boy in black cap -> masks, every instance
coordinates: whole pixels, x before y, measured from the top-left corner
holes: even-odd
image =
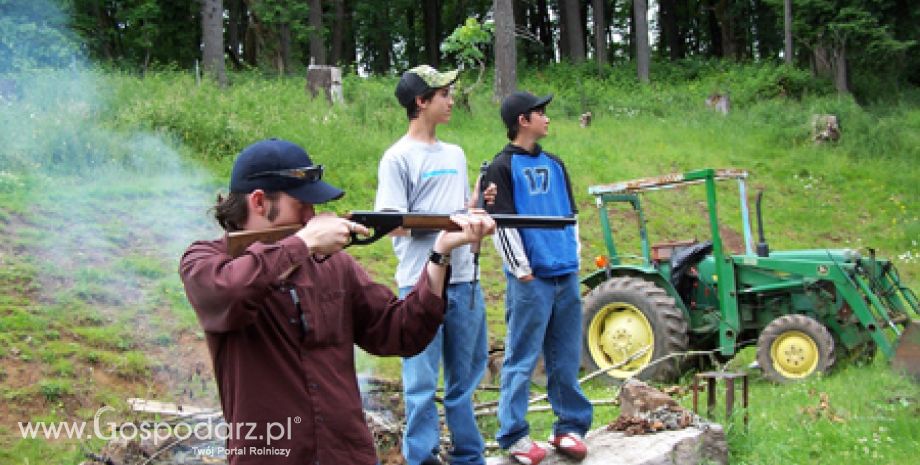
[[[437,457],[440,446],[440,425],[435,398],[441,359],[444,363],[444,406],[451,439],[450,462],[454,465],[484,465],[484,443],[473,412],[472,397],[485,370],[488,349],[484,299],[476,278],[470,246],[456,248],[451,255],[451,280],[447,290],[448,308],[443,325],[430,345],[419,355],[404,359],[402,369],[406,411],[403,453],[409,465],[440,463]],[[375,209],[406,212],[447,213],[466,210],[472,204],[465,154],[459,146],[443,142],[436,137],[436,127],[450,120],[453,103],[450,86],[456,79],[457,71],[441,73],[426,64],[404,72],[396,88],[396,98],[406,110],[409,121],[407,133],[387,150],[380,161]],[[430,231],[404,231],[393,239],[394,251],[399,261],[396,278],[401,295],[405,295],[417,282],[434,243],[434,237]]]
[[[505,318],[507,327],[498,414],[500,426],[497,437],[500,446],[519,462],[528,465],[537,465],[545,456],[545,451],[530,438],[526,416],[531,375],[542,350],[546,369],[549,401],[557,418],[549,442],[559,452],[577,460],[583,459],[588,453],[582,438],[590,426],[593,414],[592,407],[579,386],[577,377],[581,352],[582,315],[578,276],[579,252],[577,225],[560,230],[499,228],[493,240],[504,263],[507,281]],[[567,172],[561,159],[543,150],[537,141],[548,134],[549,119],[544,112],[553,95],[538,97],[526,92],[515,92],[503,100],[501,107],[501,117],[506,126],[509,143],[493,160],[483,182],[495,183],[498,188],[494,203],[486,208],[491,213],[574,216],[577,212]]]
[[[315,215],[314,205],[339,198],[345,193],[323,181],[323,165],[314,165],[305,151],[291,142],[274,139],[257,142],[243,150],[233,166],[228,197],[218,199],[214,217],[227,232],[258,230],[294,224],[303,226],[297,233],[271,244],[254,243],[235,259],[227,253],[227,236],[217,240],[194,242],[183,255],[179,271],[188,297],[205,332],[230,438],[227,443],[230,464],[345,464],[376,465],[375,445],[365,423],[354,367],[354,344],[373,354],[410,356],[424,349],[439,328],[445,307],[444,291],[449,271],[443,263],[427,262],[416,286],[400,301],[386,286],[374,282],[349,254],[339,253],[353,233],[368,234],[366,227],[331,214]],[[463,231],[437,234],[432,250],[443,254],[476,240],[494,229],[494,222],[485,215],[457,215],[450,217]]]

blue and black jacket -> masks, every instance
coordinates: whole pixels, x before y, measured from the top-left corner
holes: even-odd
[[[562,161],[554,155],[544,151],[537,144],[532,152],[509,143],[503,150],[495,156],[482,184],[495,183],[497,187],[497,195],[494,204],[486,207],[490,213],[506,213],[528,215],[574,216],[577,212],[567,171]],[[494,239],[497,248],[509,272],[517,277],[532,275],[545,278],[577,272],[579,264],[578,255],[577,231],[575,226],[568,226],[563,229],[528,229],[500,228]]]

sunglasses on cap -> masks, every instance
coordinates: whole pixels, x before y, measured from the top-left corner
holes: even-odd
[[[274,176],[290,178],[301,180],[308,183],[316,182],[321,180],[324,170],[324,165],[314,165],[314,166],[264,171],[251,174],[246,176],[246,180],[250,180],[262,177],[269,177]]]

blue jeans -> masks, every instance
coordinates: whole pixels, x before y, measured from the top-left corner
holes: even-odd
[[[542,349],[546,369],[548,398],[557,419],[553,427],[554,434],[573,432],[584,435],[590,427],[594,410],[578,383],[582,338],[582,310],[577,272],[547,279],[536,277],[531,282],[522,282],[506,272],[508,284],[506,294],[506,311],[507,335],[505,341],[505,355],[502,369],[498,416],[500,427],[496,437],[501,448],[507,449],[522,437],[529,435],[529,425],[526,420],[531,376]]]
[[[406,426],[403,437],[403,454],[409,465],[418,465],[440,448],[440,423],[434,398],[439,376],[440,361],[443,355],[445,392],[444,403],[447,424],[451,437],[450,460],[452,464],[484,465],[484,443],[473,412],[472,397],[484,373],[488,350],[485,308],[482,292],[478,283],[452,283],[447,290],[447,310],[444,322],[433,340],[423,352],[415,356],[403,359],[402,371],[406,412]],[[412,288],[400,288],[400,295],[405,296]]]

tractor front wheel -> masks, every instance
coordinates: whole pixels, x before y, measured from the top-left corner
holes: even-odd
[[[773,382],[784,383],[802,380],[818,372],[826,372],[835,362],[833,337],[825,326],[812,318],[802,315],[785,315],[774,320],[764,328],[758,339],[757,348],[757,361],[763,371],[764,377]]]
[[[593,372],[599,369],[611,368],[606,374],[609,378],[621,380],[637,374],[640,379],[651,379],[665,381],[676,379],[680,374],[680,359],[667,360],[644,369],[651,362],[667,355],[686,351],[688,347],[688,325],[681,310],[676,306],[673,298],[653,283],[640,278],[619,277],[608,280],[596,287],[586,296],[584,306],[584,359],[586,367]],[[638,353],[643,354],[624,364],[631,356]],[[610,367],[620,364],[624,365],[615,369]]]

